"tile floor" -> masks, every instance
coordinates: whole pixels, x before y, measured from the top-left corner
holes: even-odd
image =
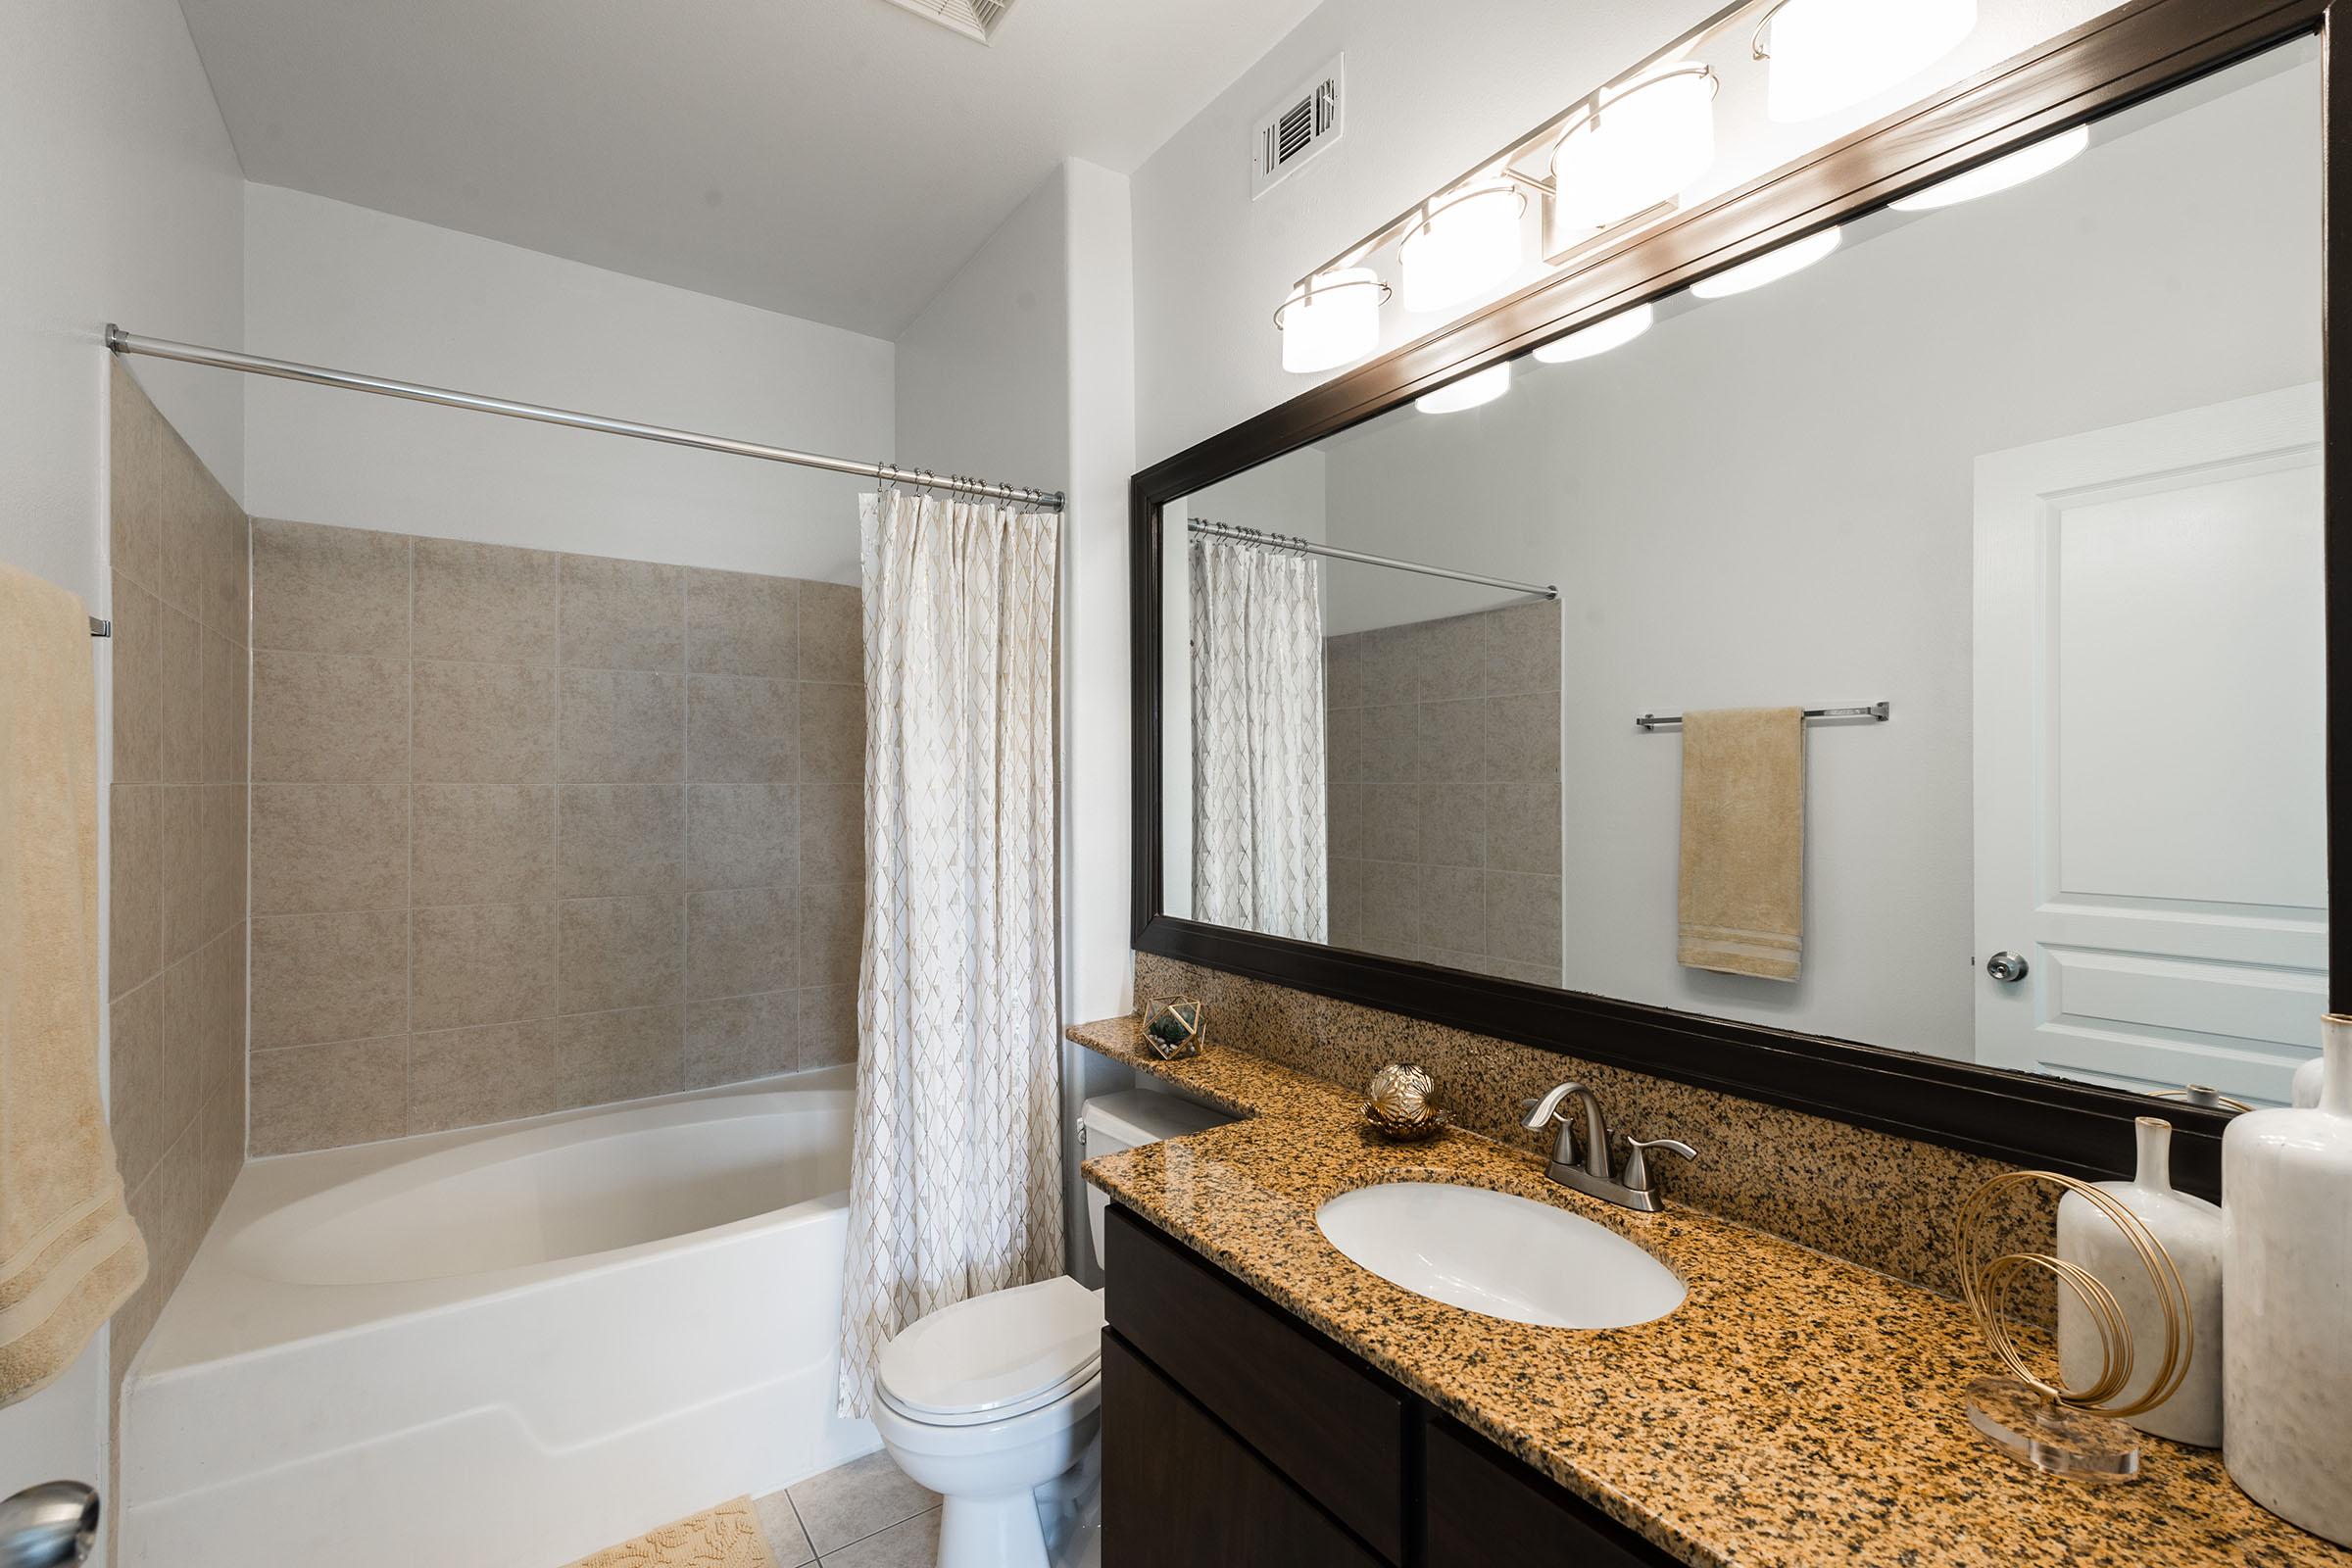
[[[821,1568],[932,1568],[936,1561],[940,1497],[903,1475],[886,1451],[877,1451],[760,1498],[754,1505],[780,1568],[816,1564]]]

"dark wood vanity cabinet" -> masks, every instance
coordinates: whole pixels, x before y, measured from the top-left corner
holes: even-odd
[[[1115,1204],[1106,1226],[1107,1323],[1103,1354],[1104,1568],[1194,1568],[1198,1565],[1438,1568],[1526,1561],[1568,1568],[1662,1568],[1674,1561],[1479,1436],[1440,1416],[1416,1396]]]

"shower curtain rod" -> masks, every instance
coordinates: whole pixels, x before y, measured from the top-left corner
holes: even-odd
[[[1190,531],[1242,542],[1517,592],[1556,602],[1560,596],[1555,584],[1537,585],[1347,550],[1299,538],[1203,519],[1188,519]]]
[[[928,488],[1061,510],[1062,493],[988,482],[967,476],[945,476],[887,463],[865,463],[458,391],[134,335],[110,322],[105,329],[105,345],[115,354],[134,354],[346,389],[861,476],[915,488]]]

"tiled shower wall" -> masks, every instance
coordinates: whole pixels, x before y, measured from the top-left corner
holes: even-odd
[[[109,912],[108,951],[110,1122],[130,1209],[150,1250],[146,1282],[115,1317],[111,1360],[117,1385],[181,1276],[242,1163],[245,1123],[247,663],[247,518],[118,362],[110,369],[112,783],[109,794]]]
[[[861,895],[863,712],[859,595],[848,586],[260,519],[254,544],[252,1152],[265,1155],[470,1125],[853,1060]]]
[[[1557,603],[1540,603],[1327,638],[1328,762],[1330,771],[1331,942],[1337,946],[1554,986],[1561,981],[1560,609]]]

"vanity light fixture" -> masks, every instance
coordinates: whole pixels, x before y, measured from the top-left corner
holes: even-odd
[[[1403,303],[1408,312],[1429,312],[1445,309],[1485,292],[1505,280],[1520,267],[1523,251],[1522,218],[1527,204],[1524,190],[1507,178],[1488,178],[1467,183],[1426,204],[1417,222],[1405,235],[1399,248]]]
[[[1547,364],[1566,363],[1593,357],[1631,342],[1648,329],[1654,321],[1654,308],[1645,302],[1533,350],[1533,359]]]
[[[1702,299],[1716,299],[1746,292],[1790,275],[1828,257],[1838,248],[1843,228],[1835,226],[1816,232],[1690,285],[1690,293]]]
[[[1475,408],[1498,399],[1510,389],[1512,366],[1505,360],[1416,399],[1416,410],[1426,414],[1445,414]]]
[[[2066,164],[2085,150],[2091,139],[2088,125],[2079,126],[1949,178],[1889,204],[1897,212],[1928,211],[1961,203],[2020,185]]]
[[[1678,197],[1713,165],[1715,154],[1714,98],[1721,82],[1705,65],[1683,65],[1602,91],[1556,143],[1551,162],[1555,200],[1551,250],[1558,250]]]
[[[1290,372],[1310,373],[1331,369],[1364,357],[1378,345],[1381,308],[1391,292],[1370,268],[1354,267],[1320,272],[1298,284],[1274,318],[1283,335],[1283,368]]]
[[[1767,111],[1772,121],[1787,123],[1812,120],[1857,103],[1916,74],[1957,46],[1977,25],[1977,0],[1781,0],[1760,22],[1750,50],[1755,59],[1769,62]]]

